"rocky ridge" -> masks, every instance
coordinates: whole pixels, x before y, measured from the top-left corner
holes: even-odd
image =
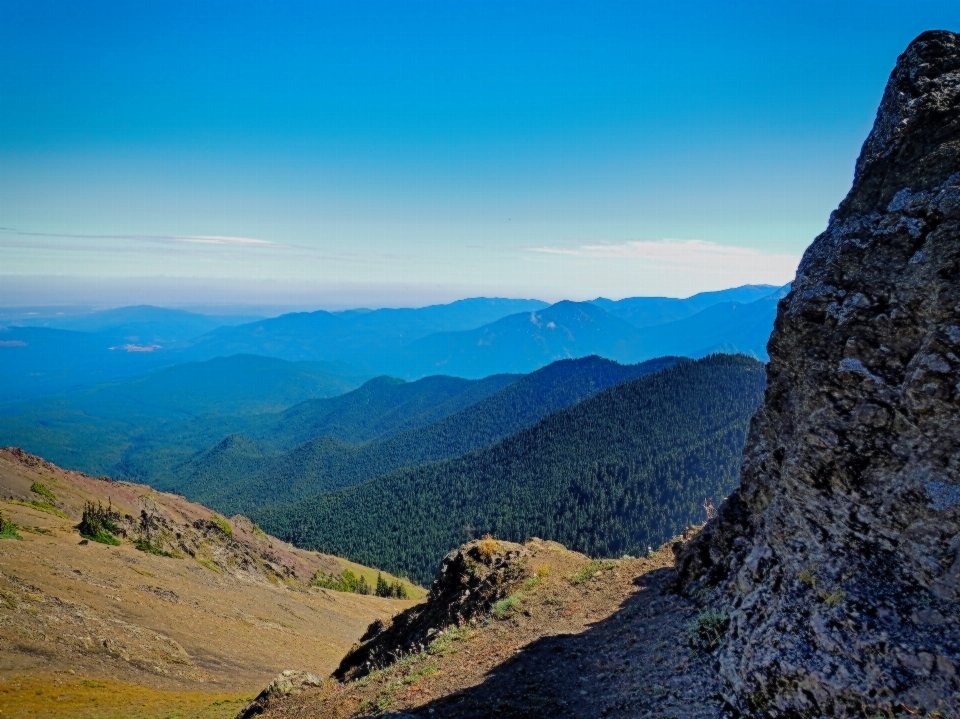
[[[781,302],[769,349],[768,382],[764,405],[752,422],[741,474],[741,486],[698,538],[678,550],[680,585],[694,591],[708,586],[729,611],[730,629],[717,657],[728,701],[750,716],[793,717],[900,715],[956,716],[960,709],[960,295],[960,36],[937,30],[920,35],[898,60],[857,164],[853,188],[803,257],[792,291]]]

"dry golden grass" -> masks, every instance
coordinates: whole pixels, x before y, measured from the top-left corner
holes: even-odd
[[[387,619],[413,602],[335,592],[306,586],[317,569],[339,572],[343,566],[337,558],[297,549],[261,532],[246,518],[230,517],[231,534],[209,527],[210,509],[131,483],[103,481],[57,468],[22,454],[0,449],[0,496],[19,500],[19,504],[1,502],[5,517],[22,528],[22,541],[0,540],[0,717],[43,717],[68,719],[189,718],[212,719],[237,716],[241,699],[253,697],[283,669],[300,669],[326,676],[375,619]],[[143,506],[185,537],[206,526],[194,558],[185,553],[178,559],[138,551],[128,534],[117,547],[90,542],[83,544],[75,527],[86,501],[110,502],[120,513],[137,516]],[[32,485],[41,481],[56,498],[56,507],[67,519],[31,506]],[[375,580],[376,570],[356,567]]]
[[[20,719],[52,719],[64,717],[81,719],[232,719],[252,697],[248,695],[225,694],[191,691],[160,691],[133,684],[104,680],[80,679],[68,674],[14,676],[0,682],[0,717],[16,717]]]
[[[499,543],[490,534],[486,534],[480,541],[478,545],[478,549],[481,555],[485,559],[491,559],[499,550]]]

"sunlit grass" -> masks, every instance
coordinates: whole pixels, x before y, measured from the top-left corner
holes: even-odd
[[[233,719],[244,705],[252,699],[252,695],[196,692],[167,692],[104,679],[85,679],[71,676],[67,679],[62,675],[44,675],[40,676],[17,676],[0,680],[0,706],[3,712],[0,716],[18,717],[24,719],[170,719]]]

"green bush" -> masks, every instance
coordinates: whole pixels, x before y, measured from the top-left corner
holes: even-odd
[[[119,533],[120,529],[117,523],[120,518],[119,513],[112,509],[112,501],[106,510],[99,501],[95,505],[92,501],[85,504],[81,521],[76,528],[84,538],[101,543],[116,546],[122,543],[113,535]]]
[[[590,580],[598,573],[605,570],[614,568],[616,564],[615,562],[596,560],[592,560],[591,562],[580,569],[571,576],[570,580],[573,585],[578,585]]]
[[[407,599],[409,595],[406,588],[400,580],[397,580],[392,583],[389,582],[378,572],[375,593],[379,597],[402,599]]]
[[[153,544],[149,540],[142,538],[133,539],[133,543],[136,548],[141,551],[159,556],[174,558],[181,558],[181,555],[175,552],[167,551]]]
[[[729,626],[729,618],[726,610],[716,610],[710,609],[703,612],[687,626],[690,645],[710,652],[717,648],[720,644]]]
[[[33,482],[30,488],[32,492],[47,498],[52,501],[56,501],[56,497],[50,489],[44,485],[38,482]]]
[[[228,537],[233,537],[233,531],[232,527],[227,520],[217,515],[213,515],[210,520],[220,529],[222,533]]]
[[[45,500],[37,500],[25,501],[14,499],[12,499],[8,501],[12,504],[27,507],[53,515],[66,519],[68,516]]]
[[[518,592],[503,599],[495,603],[492,608],[492,612],[493,616],[499,619],[504,619],[512,616],[519,606],[523,599],[523,594]]]
[[[0,538],[22,540],[22,538],[17,531],[18,527],[15,523],[8,521],[3,518],[2,513],[0,513]]]

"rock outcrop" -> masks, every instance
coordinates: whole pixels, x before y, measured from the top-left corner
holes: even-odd
[[[379,620],[371,624],[360,642],[343,660],[333,676],[340,679],[361,677],[371,670],[381,667],[404,655],[422,651],[445,631],[462,625],[488,614],[495,603],[507,596],[511,588],[528,575],[527,559],[528,551],[521,545],[488,538],[470,542],[451,552],[444,559],[426,601],[399,614],[389,623]]]
[[[730,702],[749,715],[776,717],[901,716],[957,716],[960,709],[960,286],[960,35],[937,31],[921,34],[898,60],[885,91],[875,124],[857,162],[853,188],[804,256],[790,294],[780,302],[772,340],[765,403],[753,421],[744,457],[740,487],[699,537],[679,551],[681,584],[712,586],[728,607],[731,628],[717,656]]]
[[[308,688],[322,686],[322,680],[314,674],[298,670],[284,670],[273,681],[269,686],[265,689],[237,715],[236,719],[251,719],[264,713],[277,700],[285,697],[298,695]]]

